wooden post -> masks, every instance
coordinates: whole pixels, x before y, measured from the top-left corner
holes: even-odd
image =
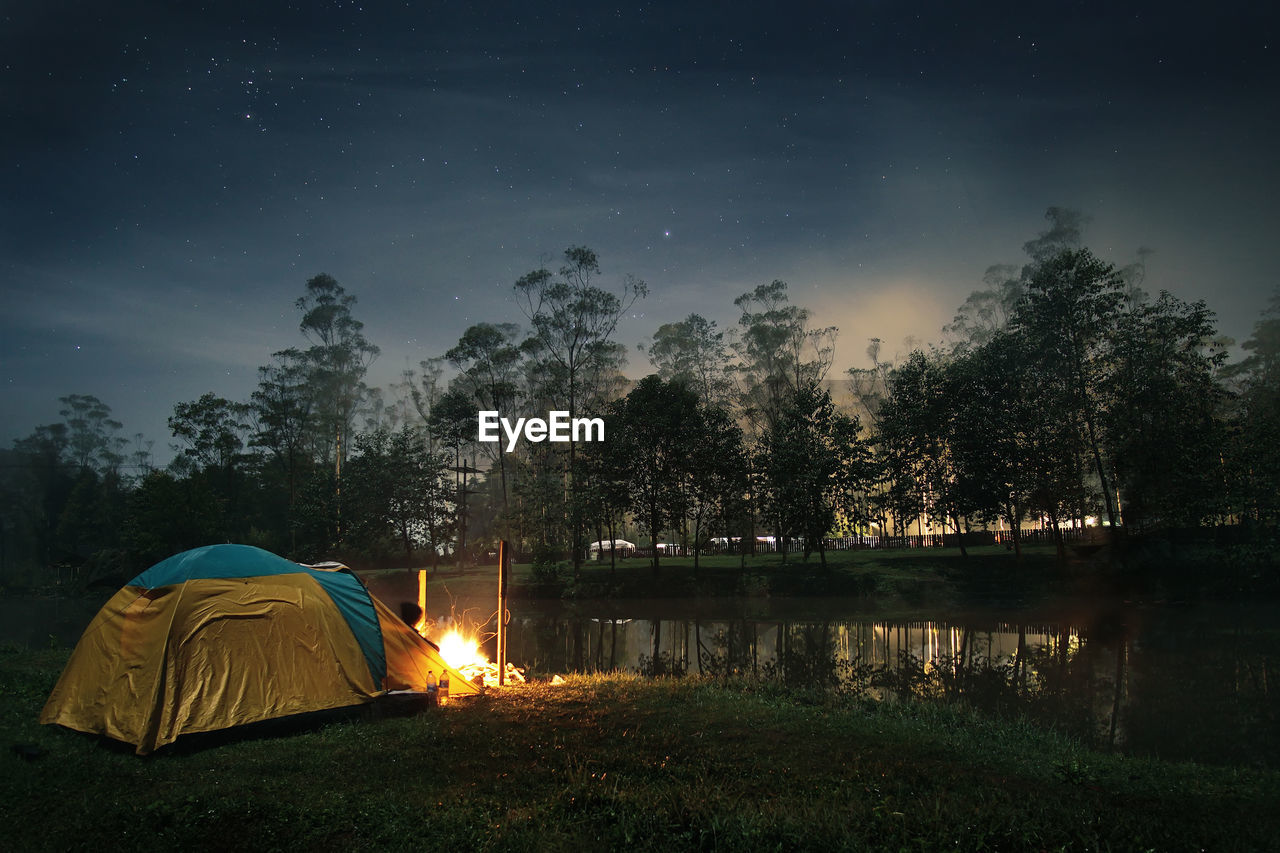
[[[505,683],[506,653],[506,632],[508,564],[511,558],[509,545],[506,540],[500,540],[499,555],[498,596],[497,645],[498,684],[503,687]]]

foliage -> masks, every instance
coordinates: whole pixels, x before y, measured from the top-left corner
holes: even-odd
[[[306,281],[306,292],[294,305],[304,313],[299,328],[311,345],[305,352],[305,361],[309,370],[308,387],[313,395],[315,420],[314,435],[320,458],[337,466],[346,458],[356,413],[370,391],[363,381],[368,367],[381,351],[364,337],[362,324],[351,312],[357,298],[349,293],[330,275],[320,274]]]
[[[172,435],[183,442],[182,456],[199,470],[212,468],[231,471],[240,460],[251,426],[248,420],[251,407],[218,397],[210,392],[192,402],[175,404],[173,415],[167,421]]]
[[[556,271],[541,267],[519,278],[512,289],[528,324],[476,322],[441,356],[424,360],[385,395],[364,383],[377,349],[354,314],[357,299],[327,274],[313,276],[294,305],[301,313],[298,345],[274,352],[245,403],[209,393],[175,405],[169,424],[179,456],[162,476],[153,470],[141,436],[132,455],[109,406],[90,394],[61,397],[61,422],[41,425],[0,454],[1,572],[41,584],[94,562],[151,561],[190,544],[249,540],[288,555],[382,558],[428,550],[435,556],[464,536],[457,500],[446,500],[435,454],[448,450],[455,466],[479,455],[487,464],[467,526],[483,537],[566,550],[578,577],[588,534],[613,540],[627,524],[693,548],[695,563],[716,533],[742,542],[741,571],[759,533],[803,540],[812,549],[837,532],[903,533],[918,518],[960,533],[975,524],[1020,528],[1029,517],[1056,531],[1090,521],[1168,535],[1182,528],[1226,523],[1272,531],[1280,521],[1280,290],[1244,345],[1245,359],[1231,366],[1207,305],[1146,294],[1146,249],[1127,267],[1104,262],[1083,245],[1084,215],[1050,207],[1045,230],[1025,244],[1026,263],[993,266],[944,331],[949,345],[886,358],[876,337],[867,349],[873,368],[850,373],[863,421],[836,410],[826,378],[834,357],[835,327],[813,328],[810,309],[792,303],[787,283],[777,279],[738,296],[738,325],[727,333],[698,313],[658,327],[646,349],[657,373],[632,385],[622,374],[627,350],[615,340],[619,325],[648,287],[629,277],[614,292],[600,286],[600,260],[589,247],[569,247]],[[607,440],[599,443],[476,443],[474,414],[482,408],[515,418],[562,410],[605,418]]]
[[[730,404],[733,387],[733,381],[728,362],[729,351],[724,332],[717,331],[715,322],[696,314],[691,314],[680,322],[662,324],[653,335],[647,353],[659,376],[666,381],[681,380],[695,390],[703,406],[724,406]]]
[[[682,487],[684,464],[695,446],[698,419],[698,396],[681,381],[665,382],[655,374],[641,380],[629,394],[610,408],[614,430],[609,436],[611,451],[626,465],[617,472],[625,476],[630,505],[640,524],[649,534],[652,546],[652,567],[656,575],[660,564],[657,544],[663,531],[670,526],[678,526],[686,508],[686,493]]]
[[[758,431],[770,427],[791,395],[823,380],[831,366],[837,332],[836,327],[809,329],[810,311],[790,303],[787,282],[774,280],[738,297],[734,303],[742,312],[739,321],[739,334],[733,348],[738,357],[741,380],[739,403],[742,413]]]
[[[452,541],[454,532],[453,489],[448,477],[445,457],[429,452],[424,432],[420,428],[404,427],[397,431],[378,430],[356,436],[356,453],[348,463],[343,483],[342,507],[345,512],[345,545],[375,557],[385,556],[394,549],[411,561],[418,550],[428,550],[433,565],[438,564],[440,555]]]
[[[803,537],[805,559],[816,549],[826,567],[824,539],[835,526],[838,510],[850,509],[849,497],[864,489],[868,480],[868,452],[859,437],[857,420],[837,412],[828,392],[813,382],[798,389],[783,406],[773,424],[765,433],[761,442],[765,461],[764,480],[766,515],[776,520],[776,529],[784,547],[788,537]]]
[[[1225,436],[1221,419],[1223,395],[1214,376],[1227,354],[1213,346],[1214,330],[1211,313],[1203,302],[1186,304],[1163,291],[1155,302],[1140,305],[1119,317],[1106,374],[1100,384],[1107,404],[1102,417],[1105,444],[1116,473],[1116,486],[1123,496],[1125,525],[1140,530],[1149,526],[1191,527],[1220,518],[1225,504],[1221,459]]]
[[[1280,524],[1280,423],[1280,288],[1276,289],[1250,337],[1241,346],[1249,354],[1239,365],[1233,366],[1228,375],[1239,390],[1238,405],[1230,421],[1231,437],[1227,447],[1227,457],[1233,471],[1233,482],[1238,483],[1234,501],[1237,510],[1247,520],[1274,528]]]
[[[648,294],[647,284],[630,276],[625,279],[620,296],[596,286],[595,279],[601,273],[597,254],[589,248],[576,246],[565,249],[563,264],[556,276],[544,267],[530,272],[519,278],[513,287],[521,310],[534,330],[524,345],[532,381],[531,399],[548,396],[564,400],[571,419],[586,411],[599,411],[617,386],[617,376],[625,358],[625,349],[611,340],[621,318],[635,302]],[[582,502],[569,498],[567,525],[575,573],[580,567],[584,548]],[[566,491],[573,492],[578,479],[577,442],[571,438],[567,451],[568,458],[564,470]],[[549,405],[544,411],[562,407]]]

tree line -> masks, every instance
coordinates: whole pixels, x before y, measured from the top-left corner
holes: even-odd
[[[1084,247],[1080,214],[1051,207],[1048,228],[1026,245],[1023,265],[993,267],[935,343],[889,359],[879,339],[868,346],[868,364],[831,379],[837,328],[816,326],[780,280],[760,285],[735,300],[739,323],[725,330],[698,314],[663,325],[640,347],[655,370],[636,383],[624,378],[628,349],[615,339],[619,323],[648,289],[633,277],[605,287],[595,251],[571,246],[556,269],[539,268],[517,279],[511,292],[524,322],[477,323],[442,355],[423,361],[385,390],[365,383],[379,348],[366,339],[354,296],[328,274],[314,276],[298,300],[300,342],[271,355],[248,399],[233,402],[210,393],[176,405],[169,420],[176,458],[158,469],[141,435],[129,442],[107,404],[87,394],[62,397],[61,422],[40,426],[0,455],[0,564],[6,584],[47,583],[51,576],[120,577],[188,547],[227,541],[252,543],[301,560],[335,557],[360,565],[405,565],[478,558],[505,537],[549,572],[563,561],[576,574],[595,544],[631,536],[648,545],[655,575],[661,571],[659,542],[678,544],[698,558],[706,547],[748,554],[763,535],[825,561],[826,540],[837,535],[888,535],[926,529],[955,533],[1000,527],[1016,533],[1029,522],[1057,530],[1086,523],[1138,531],[1230,524],[1275,527],[1278,506],[1280,290],[1233,363],[1206,304],[1145,291],[1146,259],[1118,268]],[[605,421],[605,442],[488,442],[477,442],[477,413],[489,409],[511,418],[565,410]]]

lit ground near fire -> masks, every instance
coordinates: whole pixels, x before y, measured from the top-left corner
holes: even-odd
[[[406,717],[359,717],[305,730],[270,730],[265,736],[183,744],[144,760],[83,735],[36,725],[35,717],[67,653],[0,649],[0,738],[23,747],[0,755],[5,848],[19,850],[128,849],[712,849],[1267,849],[1279,834],[1280,774],[1131,759],[1088,751],[1049,732],[924,704],[894,706],[744,685],[724,686],[702,681],[646,681],[624,676],[573,678],[561,686],[529,684]]]

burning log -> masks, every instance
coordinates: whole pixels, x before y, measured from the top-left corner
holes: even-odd
[[[457,627],[447,630],[436,643],[439,648],[441,656],[449,666],[461,673],[470,681],[479,686],[496,687],[500,684],[498,664],[490,661],[480,650],[478,638],[467,638]],[[523,670],[508,662],[506,666],[505,680],[510,683],[525,684],[526,680]],[[423,627],[418,629],[420,634],[427,638],[429,629],[424,620]]]
[[[499,685],[499,669],[496,662],[486,661],[482,664],[470,663],[454,667],[460,672],[467,676],[473,683],[481,684],[486,687],[495,687]],[[513,664],[507,663],[505,679],[507,683],[527,683],[523,672]]]

